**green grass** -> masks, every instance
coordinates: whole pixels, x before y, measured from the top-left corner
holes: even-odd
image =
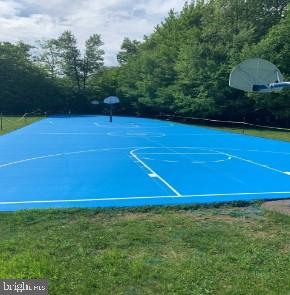
[[[12,213],[0,213],[0,278],[49,278],[50,294],[176,294],[243,294],[247,295],[254,294],[290,294],[290,217],[263,211],[258,204],[247,207],[163,207],[132,209],[75,209],[23,211]]]
[[[0,135],[4,134],[23,127],[39,120],[43,118],[37,116],[33,117],[28,116],[30,117],[25,118],[21,116],[3,116],[2,121],[2,126],[3,130],[0,129]]]
[[[247,129],[239,128],[217,127],[213,129],[217,129],[231,132],[261,137],[279,140],[290,141],[290,130],[288,131],[284,131],[268,130],[264,129],[246,128]]]

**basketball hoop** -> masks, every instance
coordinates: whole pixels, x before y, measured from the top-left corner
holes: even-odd
[[[268,61],[263,59],[256,58],[246,60],[235,67],[230,74],[229,85],[231,87],[248,92],[266,92],[281,91],[283,88],[290,87],[290,82],[284,82],[283,77],[279,69],[275,65]]]
[[[110,121],[112,124],[113,110],[113,105],[116,104],[120,103],[120,101],[118,97],[114,96],[110,96],[104,99],[104,103],[110,105]]]

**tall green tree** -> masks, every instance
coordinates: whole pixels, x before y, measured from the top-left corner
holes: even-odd
[[[198,0],[186,5],[179,14],[171,11],[162,23],[156,27],[152,35],[146,36],[132,55],[123,45],[119,54],[120,64],[118,79],[118,89],[122,96],[126,97],[127,101],[135,104],[135,108],[140,113],[164,112],[169,113],[179,113],[202,117],[212,117],[225,119],[240,120],[244,119],[251,120],[267,121],[268,113],[274,114],[269,103],[261,113],[261,105],[255,97],[233,89],[228,86],[229,75],[232,68],[246,58],[249,51],[253,53],[252,49],[269,35],[275,26],[280,26],[287,14],[287,0],[253,0],[249,1],[239,0],[216,0],[206,1]],[[285,58],[285,50],[280,48],[287,48],[287,38],[283,38],[284,31],[276,28],[276,32],[280,41],[275,49]],[[269,47],[265,46],[265,51],[270,52]],[[263,94],[266,101],[270,97]],[[257,52],[257,57],[264,55]],[[130,42],[124,44],[129,48]]]
[[[50,40],[39,41],[38,43],[41,49],[39,54],[36,58],[36,61],[49,73],[50,77],[54,79],[60,75],[61,74],[60,61],[60,54],[58,45],[58,41],[55,39],[48,39]]]
[[[48,78],[45,71],[34,63],[33,62],[30,52],[31,46],[23,43],[12,44],[8,42],[0,43],[0,109],[3,113],[19,114],[36,110],[49,111],[63,110],[62,97],[61,88]]]
[[[135,58],[133,57],[137,55],[139,44],[140,46],[140,42],[136,40],[130,40],[130,39],[126,37],[123,41],[121,46],[121,50],[117,55],[117,59],[120,65],[125,64],[126,64],[130,58]]]
[[[99,34],[95,34],[91,36],[90,36],[85,45],[85,53],[82,59],[82,65],[80,70],[81,72],[82,86],[84,90],[86,89],[87,81],[90,77],[91,76],[98,73],[103,66],[103,59],[104,51],[100,48],[104,44],[103,43]]]
[[[77,89],[79,92],[86,89],[87,81],[90,76],[97,73],[103,65],[103,59],[104,51],[100,48],[103,44],[100,35],[96,34],[90,36],[88,40],[86,41],[84,54],[82,55],[80,50],[77,45],[77,41],[75,37],[71,31],[65,31],[57,40],[57,46],[61,60],[61,67],[64,75],[69,78],[72,83]]]
[[[61,68],[63,73],[69,80],[76,89],[80,92],[82,87],[81,78],[81,69],[83,64],[83,60],[81,59],[81,55],[80,51],[77,46],[77,41],[75,37],[71,31],[65,31],[57,40],[57,46],[61,60]]]
[[[290,54],[289,56],[290,48],[290,12],[288,9],[284,14],[280,22],[272,27],[268,34],[257,44],[255,44],[250,47],[245,49],[243,53],[245,58],[252,57],[259,57],[270,61],[276,65],[283,74],[285,82],[290,80]],[[257,112],[262,113],[267,119],[268,123],[275,121],[285,125],[290,126],[290,99],[289,90],[284,89],[283,91],[264,95],[258,94],[249,96],[255,100]]]

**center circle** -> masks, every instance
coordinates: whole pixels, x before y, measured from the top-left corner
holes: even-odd
[[[123,137],[158,137],[163,137],[166,135],[163,133],[155,132],[137,131],[120,131],[118,132],[109,132],[106,134],[110,136]]]
[[[173,147],[171,148],[145,148],[141,149],[136,152],[139,158],[146,162],[147,161],[154,161],[166,163],[170,163],[175,164],[173,163],[186,164],[198,164],[221,163],[232,159],[229,155],[216,151],[208,149],[193,148],[187,147]]]

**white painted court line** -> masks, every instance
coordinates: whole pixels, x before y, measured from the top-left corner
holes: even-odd
[[[166,153],[159,152],[161,153],[149,153],[151,152],[147,153],[142,152],[137,154],[142,155],[218,155],[221,153],[217,152],[210,152],[198,153],[200,152],[194,153],[196,152],[190,153],[185,153],[187,152],[183,153],[182,152],[180,153],[178,152],[174,153],[175,152],[168,153],[164,152]]]
[[[226,155],[230,157],[235,158],[242,161],[258,166],[263,168],[267,169],[284,174],[286,174],[286,175],[288,174],[284,172],[286,171],[282,171],[278,169],[271,167],[267,165],[263,164],[247,159],[237,156],[223,152],[216,150],[216,151],[221,153],[222,154]]]
[[[140,149],[135,149],[130,151],[131,156],[136,160],[148,170],[151,172],[149,173],[155,174],[158,179],[162,182],[172,191],[178,196],[181,196],[181,194],[173,187],[163,178],[151,168],[140,159],[140,158],[134,153]]]
[[[110,123],[104,122],[103,121],[101,125],[99,122],[93,122],[93,126],[94,125],[97,127],[112,129],[119,128],[126,130],[124,129],[135,129],[133,130],[140,129],[148,129],[165,128],[175,126],[172,124],[155,126],[147,125],[141,125],[140,123],[136,123],[130,122],[132,123],[127,123],[127,125],[115,123],[112,126]]]
[[[105,151],[124,150],[140,149],[147,148],[157,148],[155,147],[147,147],[141,146],[143,147],[138,147],[134,146],[136,147],[123,147],[109,148],[103,147],[105,148],[100,148],[85,150],[68,152],[58,153],[54,154],[44,155],[19,160],[10,162],[0,165],[0,168],[4,168],[5,167],[22,163],[32,161],[44,159],[49,158],[65,156],[70,155],[78,154],[96,152],[101,151]]]
[[[44,132],[42,133],[38,133],[36,134],[45,135],[106,135],[103,133],[87,132],[48,132],[44,133]]]
[[[228,156],[227,157],[227,158],[219,160],[204,161],[200,161],[196,160],[194,161],[190,160],[189,163],[196,164],[200,164],[217,163],[222,163],[224,162],[232,159],[232,157]],[[180,160],[178,160],[156,159],[147,157],[147,155],[151,155],[150,154],[146,154],[146,157],[143,156],[144,154],[139,155],[141,156],[143,160],[157,161],[161,162],[170,163],[180,163]],[[220,155],[222,154],[216,153],[212,154],[215,155]],[[177,155],[185,155],[181,153]],[[155,154],[154,154],[152,155],[157,155]],[[162,155],[161,153],[160,155]],[[174,153],[173,155],[175,155]],[[186,155],[188,155],[187,153]],[[200,155],[199,153],[198,155]],[[224,154],[223,156],[225,156]]]
[[[266,150],[249,149],[235,149],[231,148],[217,147],[213,147],[209,149],[215,150],[217,149],[228,150],[235,151],[250,152],[267,153],[275,154],[290,155],[290,152],[282,152]]]
[[[147,132],[127,132],[123,131],[125,132],[109,132],[105,133],[109,136],[118,137],[130,138],[139,137],[155,137],[153,138],[160,137],[165,137],[166,135],[165,133],[161,133]]]
[[[219,155],[226,156],[226,155],[216,150],[211,151],[207,148],[186,147],[157,147],[157,149],[163,149],[170,150],[175,149],[182,150],[208,150],[205,152],[174,152],[176,151],[170,152],[139,152],[138,150],[138,155],[139,155],[145,160],[155,160],[157,159],[147,158],[148,155],[182,155],[186,156],[191,155]],[[233,158],[231,156],[227,156],[226,159],[225,159],[206,161],[197,160],[193,161],[188,157],[185,158],[188,158],[189,163],[196,164],[218,163],[222,163],[226,161],[230,160]],[[181,161],[165,160],[160,160],[158,161],[169,163],[178,163]],[[151,147],[148,149],[152,149]],[[145,155],[146,157],[143,156]]]
[[[0,165],[0,169],[1,168],[5,167],[22,163],[30,161],[38,160],[43,159],[55,157],[78,154],[91,152],[95,152],[97,150],[88,150],[86,151],[71,152],[65,153],[61,153],[53,154],[42,156],[25,159],[8,163]]]
[[[183,134],[181,133],[168,133],[167,136],[220,136],[224,137],[229,136],[236,136],[240,134],[231,133],[229,134],[224,134],[220,133],[222,134],[210,133],[187,133],[189,134],[185,133]]]
[[[129,128],[134,129],[158,129],[172,127],[171,125],[165,125],[161,126],[163,125],[157,126],[149,126],[151,125],[143,126],[145,125],[131,126],[130,125],[126,127],[123,126],[124,129],[131,129]]]
[[[121,150],[129,150],[137,147],[126,147],[124,148],[101,148],[85,150],[69,152],[59,153],[46,155],[35,157],[28,158],[20,160],[7,163],[0,165],[0,168],[4,168],[5,167],[22,163],[30,161],[32,161],[49,158],[65,156],[69,155],[73,155],[85,153],[89,153],[102,151]]]
[[[80,202],[84,202],[107,201],[121,201],[149,199],[176,199],[201,197],[219,197],[252,196],[260,196],[289,195],[290,199],[290,191],[288,192],[248,192],[240,193],[208,194],[201,194],[183,195],[177,196],[179,195],[157,196],[126,197],[98,198],[74,199],[52,200],[42,200],[26,201],[4,202],[0,202],[0,205],[8,205],[27,204],[31,204],[54,203],[59,203]]]
[[[0,169],[1,168],[26,162],[31,161],[49,158],[58,157],[77,154],[95,152],[102,151],[125,150],[140,149],[138,150],[147,149],[156,149],[160,148],[165,149],[163,147],[153,146],[155,147],[150,146],[146,147],[147,146],[134,147],[127,147],[105,148],[107,147],[85,150],[68,152],[60,153],[45,155],[23,159],[7,163],[0,165]],[[223,154],[241,160],[266,168],[288,175],[290,175],[290,172],[284,171],[269,167],[269,166],[254,162],[250,160],[241,158],[224,152],[219,151],[218,149],[224,149],[220,148],[213,147],[215,148],[203,147],[167,147],[165,148],[186,149],[206,149],[211,152],[204,153],[205,154]],[[224,148],[228,150],[245,151],[251,151],[269,153],[290,155],[290,153],[284,152],[265,151],[259,150],[250,150],[234,149]],[[141,152],[140,155],[151,154],[166,154],[164,153],[151,153]],[[166,153],[169,154],[185,154],[183,153]],[[192,153],[193,154],[204,154],[202,153]]]

